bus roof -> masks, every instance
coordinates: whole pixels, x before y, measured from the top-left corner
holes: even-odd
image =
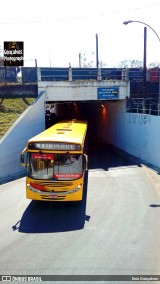
[[[60,142],[65,142],[72,143],[83,144],[85,137],[87,129],[87,121],[73,120],[66,120],[68,121],[63,121],[58,123],[44,131],[30,139],[28,142],[28,143],[33,142],[49,142],[53,141]]]

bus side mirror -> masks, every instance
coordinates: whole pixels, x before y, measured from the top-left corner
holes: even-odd
[[[26,149],[28,148],[25,148],[22,152],[20,160],[22,166],[25,167],[27,166],[27,156]]]
[[[21,160],[20,158],[21,164],[24,164],[24,155],[21,154]]]
[[[84,170],[88,170],[88,157],[85,153],[83,156],[83,168]]]

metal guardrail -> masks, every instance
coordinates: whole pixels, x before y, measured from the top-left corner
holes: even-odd
[[[47,81],[51,80],[52,81],[67,80],[69,79],[69,75],[71,72],[72,76],[72,80],[104,80],[121,80],[128,81],[143,82],[144,78],[144,72],[143,68],[78,68],[73,67],[63,68],[58,67],[56,68],[52,67],[48,68],[42,68],[44,67],[40,68],[41,74],[41,80],[43,81]],[[146,78],[148,82],[159,82],[159,68],[153,68],[147,70],[147,78]]]
[[[69,67],[71,68],[40,68],[41,74],[41,81],[54,81],[79,80],[99,80],[97,81],[106,80],[120,80],[127,81],[128,72],[125,70],[121,68],[73,68]]]
[[[153,115],[160,116],[160,103],[159,99],[151,98],[128,98],[126,101],[126,110],[127,112],[138,113],[148,114]]]

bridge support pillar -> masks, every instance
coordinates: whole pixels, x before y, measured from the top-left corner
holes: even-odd
[[[72,68],[69,68],[69,81],[72,81]]]

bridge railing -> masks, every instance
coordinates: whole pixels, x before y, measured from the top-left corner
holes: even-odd
[[[68,67],[70,68],[40,68],[40,80],[45,81],[54,81],[75,80],[119,80],[126,81],[143,82],[144,78],[144,72],[143,68],[74,68]],[[158,82],[159,80],[159,69],[156,73],[151,70],[147,70],[147,81]]]
[[[141,113],[153,115],[160,116],[160,102],[158,98],[128,98],[126,101],[126,111],[128,112],[137,113]]]
[[[41,77],[41,81],[65,81],[84,80],[99,80],[97,81],[106,80],[124,80],[122,81],[128,80],[127,75],[128,73],[120,68],[71,68],[40,68]]]

